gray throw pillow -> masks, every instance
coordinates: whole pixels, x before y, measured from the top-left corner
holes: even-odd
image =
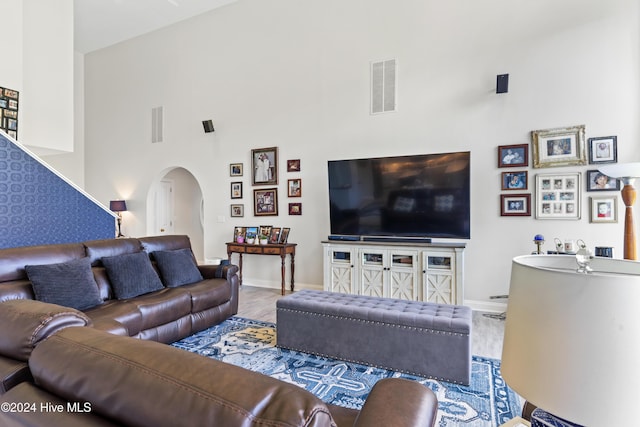
[[[102,303],[98,287],[91,269],[91,260],[87,257],[61,263],[42,265],[26,265],[25,270],[32,285],[36,300],[74,308],[80,310],[84,310]]]
[[[155,259],[162,278],[163,283],[168,287],[176,287],[201,281],[203,278],[198,268],[192,253],[189,248],[167,251],[156,251],[152,253]]]
[[[117,299],[124,299],[131,298],[164,288],[157,273],[151,263],[148,254],[144,252],[138,252],[131,254],[127,254],[109,257],[103,257],[101,260],[105,268],[113,290]]]

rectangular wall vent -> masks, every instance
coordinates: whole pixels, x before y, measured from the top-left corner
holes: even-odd
[[[163,106],[152,108],[152,143],[164,142],[163,141]]]
[[[371,62],[371,114],[376,114],[380,113],[396,111],[397,85],[396,59],[381,61]]]

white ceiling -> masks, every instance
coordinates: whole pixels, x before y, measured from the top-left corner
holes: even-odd
[[[164,27],[236,1],[237,0],[74,0],[74,22],[75,26],[74,43],[74,49],[81,53],[86,53],[112,45]]]

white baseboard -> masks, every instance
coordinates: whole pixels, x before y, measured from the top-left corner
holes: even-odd
[[[507,309],[507,304],[505,303],[471,300],[465,300],[464,305],[472,308],[472,310],[493,313],[504,313]]]
[[[281,282],[277,282],[257,279],[243,279],[243,285],[251,286],[255,287],[273,289],[281,289]],[[294,285],[295,290],[307,289],[318,290],[323,290],[322,285],[300,283],[296,282]],[[290,282],[285,282],[285,290],[290,292]]]

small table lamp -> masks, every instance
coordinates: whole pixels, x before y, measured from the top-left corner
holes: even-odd
[[[116,237],[125,237],[121,232],[121,228],[122,216],[120,212],[127,211],[126,202],[123,200],[111,200],[110,203],[110,210],[117,213],[117,220],[118,232]]]
[[[637,421],[638,394],[637,386],[640,382],[640,313],[636,304],[640,299],[640,263],[624,260],[598,257],[590,259],[591,273],[579,273],[575,256],[529,255],[513,258],[504,337],[501,372],[506,382],[515,392],[540,409],[569,422],[592,427],[636,425]]]
[[[624,243],[624,259],[637,260],[635,229],[633,219],[633,212],[632,207],[636,199],[636,191],[633,185],[636,178],[640,177],[640,162],[635,163],[628,163],[612,164],[599,167],[600,172],[612,178],[618,179],[622,181],[624,185],[621,194],[626,207],[625,216]]]

